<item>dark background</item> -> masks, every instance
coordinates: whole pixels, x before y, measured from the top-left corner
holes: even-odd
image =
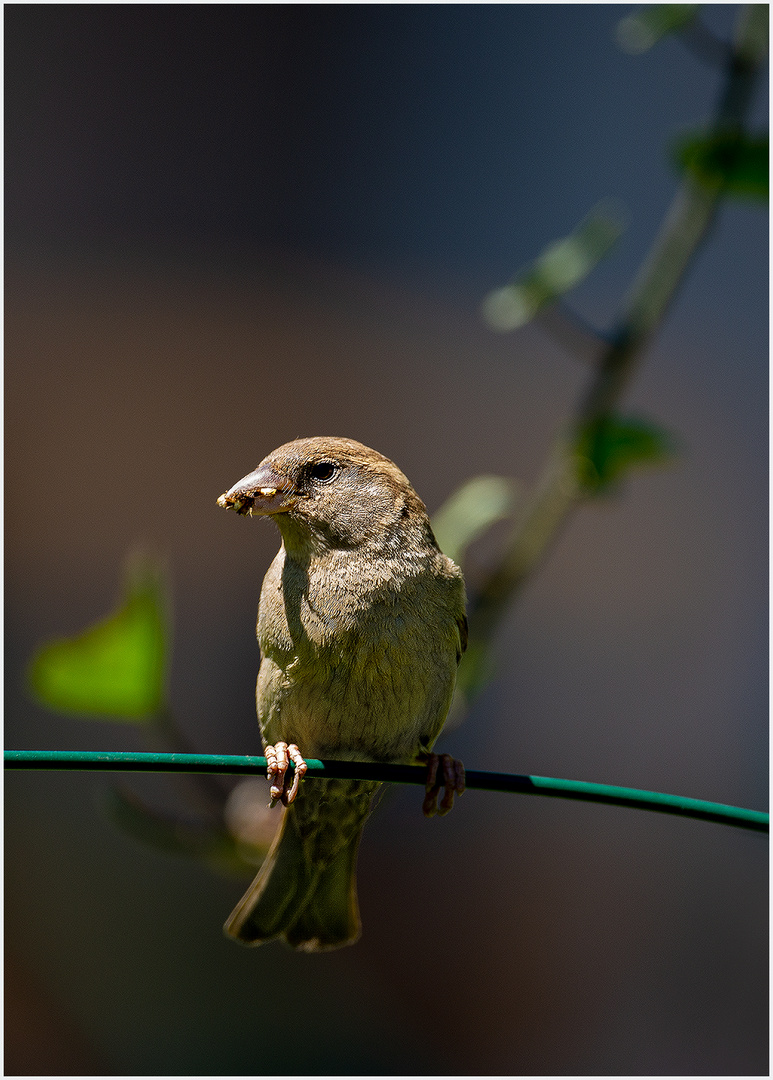
[[[252,691],[259,657],[252,632],[260,582],[278,541],[269,526],[221,513],[214,500],[278,444],[300,435],[341,434],[362,440],[397,460],[433,511],[462,480],[485,471],[532,480],[588,373],[535,328],[500,337],[482,325],[479,302],[607,195],[623,200],[630,225],[616,251],[572,298],[587,319],[607,323],[647,249],[676,187],[665,148],[674,136],[707,121],[721,79],[673,39],[636,58],[619,51],[613,30],[630,8],[605,5],[6,5],[6,738],[9,748],[142,749],[135,728],[63,718],[39,709],[24,691],[23,668],[41,640],[78,631],[114,604],[126,551],[140,543],[168,559],[175,616],[171,698],[189,736],[203,752],[259,752]],[[145,847],[114,828],[102,810],[106,776],[25,773],[6,778],[7,1072],[178,1074],[766,1074],[766,846],[763,837],[721,826],[567,802],[469,792],[447,820],[423,821],[417,790],[394,791],[367,827],[358,873],[365,935],[356,947],[323,957],[296,956],[278,945],[241,951],[219,931],[243,885]],[[462,727],[440,742],[473,767],[613,782],[764,809],[767,795],[767,218],[759,205],[727,204],[625,403],[673,429],[684,449],[675,467],[633,476],[620,495],[578,512],[501,631],[498,676]],[[727,34],[739,9],[720,5],[705,11],[716,32]],[[765,126],[767,94],[762,86],[753,125]],[[146,783],[159,803],[168,798],[164,780]]]

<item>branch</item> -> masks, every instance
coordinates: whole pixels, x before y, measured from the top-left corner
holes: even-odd
[[[660,326],[702,241],[708,234],[724,192],[721,180],[712,187],[685,176],[649,253],[623,304],[612,339],[603,345],[596,373],[579,404],[568,430],[556,440],[530,497],[526,500],[500,563],[487,577],[470,607],[470,625],[473,654],[481,655],[514,595],[533,571],[587,492],[583,485],[576,454],[577,436],[604,422],[616,408],[634,374],[654,333]],[[761,20],[767,17],[766,5],[747,5],[739,15],[735,39],[726,63],[724,84],[712,119],[711,134],[741,134],[763,58]]]

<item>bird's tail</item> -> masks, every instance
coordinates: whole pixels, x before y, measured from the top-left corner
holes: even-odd
[[[356,860],[359,843],[374,785],[356,781],[315,781],[303,785],[297,799],[286,811],[279,831],[258,875],[225,924],[224,932],[245,945],[258,945],[279,936],[299,950],[314,952],[337,948],[355,942],[361,933],[356,888]],[[335,789],[355,784],[358,790],[346,792]],[[321,785],[334,788],[325,792]]]

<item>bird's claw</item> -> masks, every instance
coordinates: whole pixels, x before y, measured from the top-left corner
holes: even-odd
[[[274,745],[265,746],[265,754],[267,765],[267,779],[271,785],[270,794],[271,799],[270,806],[275,806],[277,802],[281,802],[284,806],[289,806],[295,799],[301,782],[307,770],[307,765],[297,745],[279,742]],[[288,789],[290,761],[294,767],[291,785]]]
[[[422,809],[425,816],[446,815],[453,806],[455,794],[461,795],[465,789],[465,771],[463,763],[447,754],[441,755],[432,753],[427,755],[427,768],[426,791]],[[441,787],[446,788],[439,806],[437,800]],[[442,763],[442,776],[438,780],[438,770]]]

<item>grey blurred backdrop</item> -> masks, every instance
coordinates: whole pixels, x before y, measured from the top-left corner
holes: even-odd
[[[532,481],[587,372],[537,329],[498,337],[479,318],[479,302],[607,195],[624,200],[630,225],[616,251],[573,298],[583,316],[604,325],[645,253],[676,186],[665,149],[672,137],[707,120],[720,79],[673,39],[636,58],[619,51],[613,30],[630,8],[611,5],[6,5],[6,746],[27,748],[142,749],[133,727],[61,718],[36,706],[24,690],[23,669],[38,642],[82,629],[115,603],[125,552],[138,543],[168,559],[175,619],[171,698],[189,736],[203,752],[260,752],[252,693],[259,656],[252,632],[260,582],[278,543],[271,526],[223,514],[214,499],[278,444],[301,435],[344,434],[395,458],[433,511],[464,478],[490,471]],[[6,779],[8,1073],[262,1074],[746,1074],[767,1072],[766,843],[757,834],[619,809],[469,791],[447,820],[423,821],[418,790],[396,789],[366,828],[359,873],[364,935],[357,947],[326,956],[297,956],[277,945],[247,952],[223,939],[220,928],[243,886],[143,846],[109,824],[102,808],[107,776],[15,774]],[[500,633],[498,677],[463,724],[440,744],[473,766],[659,789],[764,809],[767,795],[767,216],[757,205],[725,207],[626,402],[677,432],[684,454],[673,467],[633,476],[620,495],[578,512]],[[738,8],[713,5],[705,18],[727,35]],[[161,777],[145,788],[161,804],[170,797]],[[753,119],[767,123],[764,87]]]

